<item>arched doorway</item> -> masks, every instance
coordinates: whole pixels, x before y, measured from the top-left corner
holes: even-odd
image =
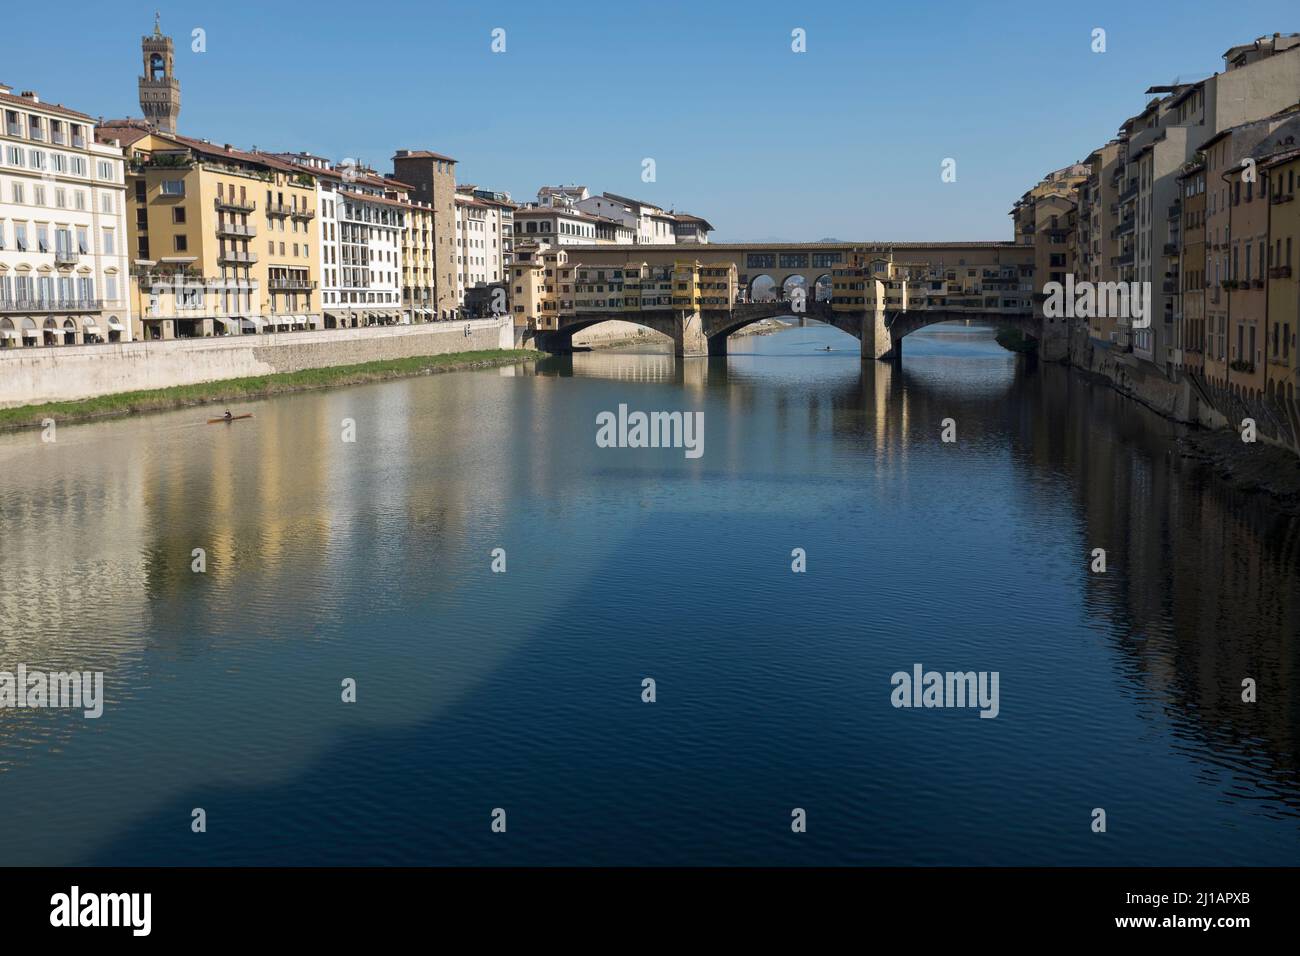
[[[820,302],[825,301],[829,302],[832,297],[832,276],[829,274],[824,274],[816,278],[814,285],[815,293],[815,301]]]
[[[70,317],[63,322],[62,333],[65,345],[72,345],[76,344],[76,338],[77,330],[75,322]]]
[[[58,323],[53,317],[48,317],[43,324],[42,337],[43,345],[48,347],[62,344]]]
[[[24,347],[37,345],[39,341],[39,334],[34,321],[29,318],[23,319],[21,332],[22,338],[22,344]]]
[[[19,343],[19,337],[11,320],[7,318],[0,319],[0,348],[16,347]]]

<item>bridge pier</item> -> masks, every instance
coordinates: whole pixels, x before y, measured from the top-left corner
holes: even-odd
[[[725,357],[728,353],[728,335],[724,333],[708,337],[707,342],[708,355],[711,357]]]
[[[532,338],[537,350],[556,355],[569,354],[573,352],[573,333],[561,331],[537,331]]]
[[[704,331],[702,315],[698,312],[688,312],[682,311],[675,314],[673,324],[674,353],[676,357],[693,357],[713,354],[711,350],[712,346]],[[725,336],[723,336],[722,353],[725,354]]]
[[[863,311],[861,319],[861,330],[860,339],[862,360],[901,360],[901,342],[894,342],[888,326],[886,312],[882,309]]]

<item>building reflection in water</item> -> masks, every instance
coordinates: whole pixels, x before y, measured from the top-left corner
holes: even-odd
[[[903,548],[919,515],[941,516],[925,525],[935,554],[979,540],[968,529],[1006,517],[985,504],[992,498],[1052,519],[1016,525],[1027,562],[1049,549],[1031,535],[1048,528],[1077,562],[1023,568],[1025,591],[1051,579],[1077,596],[1122,690],[1152,723],[1167,722],[1200,769],[1230,775],[1252,800],[1268,795],[1266,813],[1296,814],[1296,643],[1300,529],[1179,455],[1174,426],[1067,371],[995,353],[966,361],[959,345],[908,341],[904,364],[860,363],[854,350],[815,355],[800,329],[718,361],[616,351],[544,359],[521,367],[287,396],[251,405],[252,422],[207,427],[203,409],[62,429],[53,447],[31,432],[0,436],[0,661],[106,671],[109,711],[103,722],[0,711],[0,773],[23,785],[0,797],[0,813],[28,825],[32,854],[54,833],[65,834],[67,861],[143,813],[138,781],[149,780],[147,803],[202,784],[256,786],[291,775],[349,727],[408,723],[450,711],[498,668],[535,654],[539,637],[571,626],[564,614],[600,593],[635,599],[645,569],[628,555],[651,554],[667,563],[661,574],[699,573],[691,541],[656,538],[707,522],[797,528],[829,514],[851,516],[881,539],[833,546]],[[707,452],[702,460],[595,452],[595,414],[623,403],[640,410],[705,410]],[[103,806],[93,824],[60,787],[97,759]],[[366,708],[346,715],[336,705],[339,679],[364,665]],[[924,580],[914,593],[872,595],[872,610],[933,599]],[[509,551],[509,578],[490,573],[491,550]],[[1259,704],[1240,704],[1241,678],[1258,680]],[[1106,548],[1108,573],[1089,574],[1088,552]],[[956,421],[957,444],[937,441],[945,418]],[[193,549],[206,549],[207,573],[191,572]],[[344,419],[355,422],[356,442],[343,442]],[[40,806],[13,793],[50,795]],[[56,748],[75,759],[44,760]]]

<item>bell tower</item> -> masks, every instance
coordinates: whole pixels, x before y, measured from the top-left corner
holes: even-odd
[[[157,128],[162,133],[175,133],[181,104],[179,81],[173,75],[174,51],[172,37],[160,34],[160,14],[156,14],[153,34],[142,38],[143,75],[139,79],[139,100],[145,119]]]

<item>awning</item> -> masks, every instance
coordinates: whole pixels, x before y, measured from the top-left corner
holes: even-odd
[[[88,316],[83,321],[83,327],[88,330],[92,330],[97,329],[97,320],[92,316]]]
[[[25,328],[21,331],[23,335],[33,337],[33,338],[38,337],[38,330],[31,328]]]
[[[3,330],[0,330],[0,338],[9,339],[18,339],[19,337],[18,333],[11,329],[7,329]]]
[[[108,325],[110,330],[123,331],[124,327],[120,321],[114,317],[109,319]]]

